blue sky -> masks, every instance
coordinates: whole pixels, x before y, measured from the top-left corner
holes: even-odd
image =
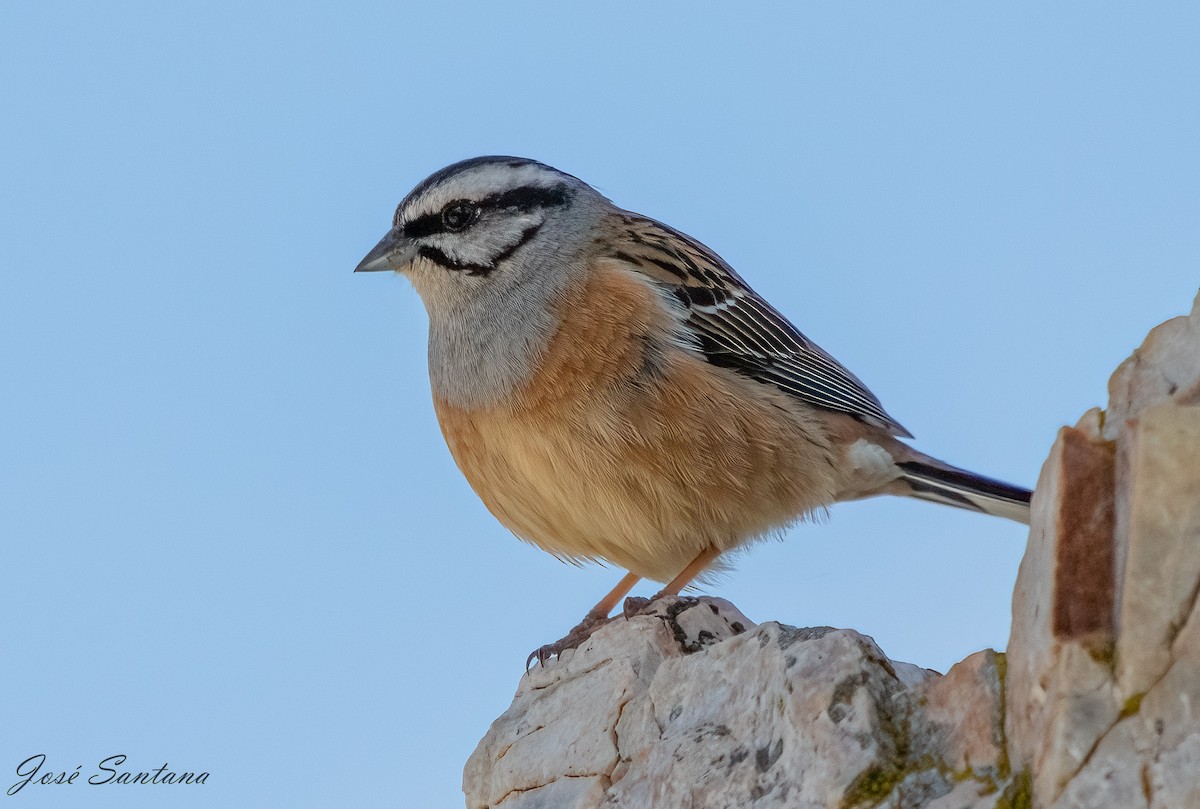
[[[1194,5],[1012,4],[763,4],[737,9],[709,4],[548,4],[9,2],[0,5],[0,379],[0,531],[5,577],[0,593],[0,786],[8,788],[22,759],[45,752],[48,769],[91,772],[102,758],[124,752],[131,767],[209,770],[204,787],[32,786],[0,802],[24,807],[460,806],[460,768],[492,719],[507,707],[528,651],[559,636],[621,576],[617,570],[571,568],[514,539],[486,513],[453,466],[432,414],[425,365],[425,312],[404,279],[351,274],[411,185],[449,161],[489,152],[534,156],[588,180],[620,204],[682,228],[716,249],[805,332],[859,374],[927,452],[988,474],[1031,485],[1059,427],[1105,399],[1107,376],[1154,325],[1189,308],[1200,276],[1199,13]],[[752,619],[852,627],[873,636],[892,657],[942,669],[976,649],[1006,644],[1011,590],[1025,537],[1018,525],[893,498],[834,507],[828,520],[755,547],[712,592],[734,600]]]

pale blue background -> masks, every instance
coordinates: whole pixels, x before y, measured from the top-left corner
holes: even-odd
[[[425,372],[425,312],[404,280],[350,271],[387,228],[394,205],[412,185],[446,162],[487,152],[534,156],[591,181],[619,203],[685,229],[718,250],[805,331],[858,373],[931,454],[1030,485],[1058,428],[1104,400],[1107,376],[1154,324],[1189,309],[1200,276],[1199,19],[1194,3],[1109,10],[1091,3],[760,6],[539,5],[263,2],[97,3],[6,0],[0,6],[0,564],[0,786],[7,790],[19,760],[42,751],[59,770],[125,752],[134,768],[204,768],[213,774],[204,788],[33,786],[0,805],[36,807],[460,807],[460,768],[491,720],[507,706],[528,650],[561,634],[619,577],[619,571],[570,568],[515,540],[488,515],[454,468],[433,419]],[[974,650],[1007,643],[1010,594],[1025,535],[1013,523],[892,499],[836,507],[829,520],[755,549],[718,588],[755,619],[854,627],[875,637],[892,657],[942,669]]]

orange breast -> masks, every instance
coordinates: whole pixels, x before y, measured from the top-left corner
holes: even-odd
[[[832,450],[819,420],[784,394],[711,365],[674,345],[671,318],[644,280],[614,265],[602,268],[560,305],[561,328],[527,385],[496,406],[468,410],[434,400],[442,431],[458,466],[491,512],[514,533],[563,558],[603,560],[660,582],[670,579],[705,547],[733,548],[832,502],[835,489]]]

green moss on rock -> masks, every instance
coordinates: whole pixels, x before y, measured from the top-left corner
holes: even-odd
[[[905,776],[905,768],[897,766],[877,766],[869,768],[860,773],[847,788],[843,796],[842,805],[843,809],[851,809],[864,805],[872,806],[877,805],[892,792],[895,787]]]
[[[1145,692],[1140,692],[1130,696],[1125,702],[1118,718],[1122,719],[1139,713],[1141,702],[1145,695]]]
[[[1032,789],[1031,778],[1028,768],[1015,775],[996,802],[995,809],[1032,809]]]

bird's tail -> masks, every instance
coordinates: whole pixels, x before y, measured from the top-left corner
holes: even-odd
[[[1031,494],[1029,490],[963,470],[925,456],[896,463],[903,473],[902,478],[911,490],[909,494],[913,497],[1006,518],[1028,525],[1030,520],[1030,504]]]

